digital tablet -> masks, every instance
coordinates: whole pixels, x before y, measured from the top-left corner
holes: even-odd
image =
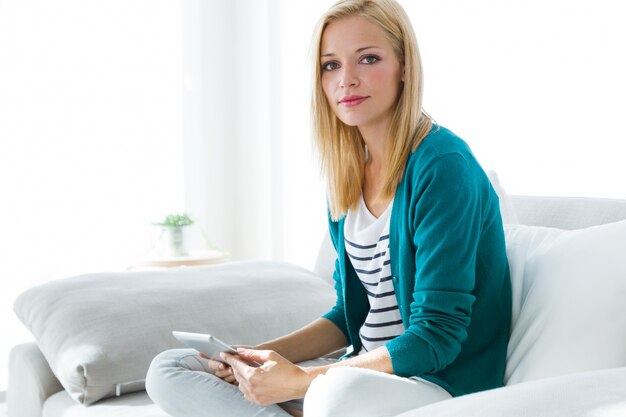
[[[225,352],[238,355],[237,351],[231,346],[223,342],[217,338],[209,334],[193,333],[187,332],[173,331],[172,333],[175,338],[186,345],[202,353],[212,359],[224,363],[220,356],[220,352]],[[250,363],[255,366],[260,366],[260,364],[256,362]]]

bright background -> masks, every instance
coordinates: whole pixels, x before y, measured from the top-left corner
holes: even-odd
[[[57,278],[85,273],[122,270],[146,253],[156,238],[153,223],[173,211],[187,211],[196,219],[214,245],[230,252],[233,259],[276,259],[311,267],[326,226],[324,190],[309,137],[309,41],[316,19],[333,1],[295,2],[287,0],[179,1],[151,0],[0,0],[0,218],[5,220],[0,237],[0,392],[6,390],[6,363],[11,345],[31,339],[28,332],[14,317],[11,306],[16,296],[28,287]],[[412,19],[419,40],[425,71],[425,109],[440,123],[456,132],[469,143],[485,169],[496,169],[508,193],[626,198],[625,132],[622,126],[626,109],[626,60],[624,6],[618,0],[498,0],[421,0],[400,0]]]

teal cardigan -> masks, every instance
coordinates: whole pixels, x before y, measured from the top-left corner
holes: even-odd
[[[418,376],[441,386],[454,396],[461,395],[502,386],[511,318],[511,283],[498,198],[485,173],[464,141],[447,129],[435,125],[408,159],[402,181],[398,185],[391,211],[389,248],[393,283],[405,332],[386,344],[395,374],[402,377]],[[362,349],[359,331],[369,310],[368,298],[346,254],[343,228],[345,216],[336,223],[329,218],[330,234],[337,253],[334,276],[337,304],[323,316],[333,322],[345,335],[356,354]]]

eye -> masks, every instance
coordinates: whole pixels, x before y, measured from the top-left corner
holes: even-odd
[[[362,60],[363,62],[367,64],[372,64],[379,61],[380,59],[380,58],[374,55],[366,55]]]
[[[322,64],[322,71],[331,71],[335,69],[337,69],[338,65],[336,62],[330,61],[332,62],[329,62]]]

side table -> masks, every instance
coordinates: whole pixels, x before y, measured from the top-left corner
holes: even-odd
[[[127,269],[127,271],[158,269],[189,266],[196,266],[216,264],[226,262],[230,259],[230,254],[226,252],[214,250],[205,250],[201,251],[192,251],[188,256],[172,257],[149,258],[138,261],[130,265]]]

